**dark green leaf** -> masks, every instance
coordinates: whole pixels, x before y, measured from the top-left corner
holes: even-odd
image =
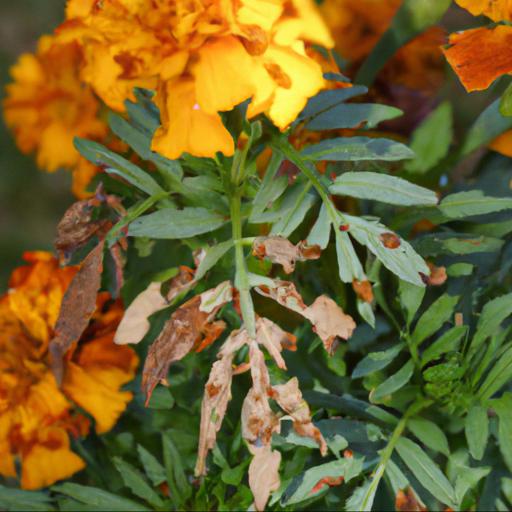
[[[378,352],[372,352],[365,357],[357,364],[352,373],[352,379],[359,378],[380,370],[389,365],[399,354],[406,344],[400,343],[384,351]]]
[[[441,355],[445,353],[457,350],[460,344],[461,339],[465,336],[468,330],[467,326],[454,326],[446,332],[428,347],[424,351],[421,358],[421,366],[424,366],[431,361],[436,359]]]
[[[146,474],[153,484],[154,486],[158,486],[166,480],[166,476],[165,469],[155,456],[148,451],[141,445],[137,445],[137,449],[140,460],[144,468]]]
[[[512,116],[512,84],[509,85],[501,97],[499,110],[502,116]]]
[[[429,420],[422,418],[412,418],[407,421],[407,426],[412,433],[425,445],[429,448],[448,456],[450,452],[447,438],[445,434],[437,424]]]
[[[55,510],[51,502],[51,498],[47,493],[43,492],[30,491],[8,488],[0,485],[0,509],[8,511],[51,511]]]
[[[414,369],[414,364],[412,360],[410,360],[394,374],[389,377],[376,388],[371,394],[371,400],[376,402],[380,401],[400,389],[408,383],[412,376]]]
[[[469,410],[465,420],[465,434],[469,450],[473,458],[480,461],[483,457],[487,443],[489,431],[489,421],[486,407],[475,405]]]
[[[447,196],[440,203],[439,208],[444,215],[451,218],[461,218],[469,216],[485,214],[512,208],[512,198],[507,198],[487,197],[480,191],[476,190],[474,191],[461,192]]]

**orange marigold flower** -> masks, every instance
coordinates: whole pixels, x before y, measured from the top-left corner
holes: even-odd
[[[495,21],[512,21],[512,0],[455,0],[459,5],[467,10],[475,16],[484,15]]]
[[[67,21],[56,31],[60,41],[78,41],[83,48],[84,62],[82,77],[111,109],[122,111],[135,86],[158,89],[157,101],[162,110],[163,125],[156,135],[153,148],[170,158],[178,158],[184,151],[199,156],[213,156],[218,151],[230,156],[234,151],[234,143],[221,121],[219,114],[250,98],[249,117],[265,112],[279,129],[284,129],[294,120],[309,98],[318,92],[324,85],[321,66],[306,54],[305,43],[313,43],[331,47],[333,43],[327,29],[312,0],[101,0],[69,0],[67,6]]]
[[[103,139],[107,132],[106,124],[97,116],[101,105],[94,95],[91,88],[83,84],[80,78],[82,58],[82,51],[77,43],[58,44],[53,36],[43,36],[40,40],[35,54],[23,54],[11,70],[13,82],[7,86],[4,104],[4,112],[6,123],[13,131],[18,146],[25,153],[36,152],[38,167],[51,172],[61,168],[72,170],[83,167],[83,160],[72,144],[75,136],[97,139]],[[83,188],[74,187],[78,195],[83,195]]]
[[[59,268],[56,258],[44,251],[24,254],[29,264],[14,270],[9,285],[9,292],[0,298],[0,474],[6,477],[17,477],[16,460],[21,464],[21,488],[36,489],[50,485],[59,480],[70,476],[84,467],[86,463],[70,449],[70,437],[86,435],[90,427],[90,420],[78,410],[77,405],[94,419],[96,432],[102,433],[111,429],[132,397],[132,393],[120,390],[122,386],[133,379],[138,362],[137,356],[131,348],[115,346],[112,339],[122,315],[122,308],[119,302],[113,302],[107,293],[99,293],[97,301],[97,310],[89,326],[80,340],[66,355],[64,380],[60,389],[48,365],[48,347],[64,293],[76,272],[76,267]]]

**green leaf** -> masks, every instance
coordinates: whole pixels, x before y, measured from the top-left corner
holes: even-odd
[[[500,105],[500,99],[497,99],[481,113],[466,135],[465,139],[460,150],[460,156],[465,156],[482,146],[485,146],[493,140],[499,135],[512,127],[512,118],[503,116],[499,111]]]
[[[512,346],[510,346],[501,356],[491,369],[478,391],[478,396],[483,400],[490,398],[504,386],[512,381]]]
[[[381,138],[353,137],[339,137],[341,138],[328,139],[316,144],[310,146],[304,149],[301,154],[305,160],[318,161],[366,161],[370,160],[389,161],[394,161],[406,159],[414,157],[414,153],[405,145],[392,140]]]
[[[456,508],[455,499],[455,491],[446,477],[439,468],[417,444],[410,440],[402,437],[396,444],[396,450],[399,455],[405,464],[411,471],[420,483],[437,499],[444,504],[452,508]]]
[[[282,215],[278,221],[272,227],[269,235],[279,235],[285,237],[289,237],[302,222],[308,212],[316,202],[317,198],[315,195],[306,192],[311,187],[307,184],[304,188],[304,193],[297,196],[294,203],[289,208],[283,209]]]
[[[144,468],[144,470],[147,476],[151,481],[155,487],[166,481],[166,474],[165,469],[162,465],[156,458],[156,457],[143,447],[142,445],[138,444],[137,447],[139,458]]]
[[[487,408],[479,405],[475,405],[469,410],[465,420],[465,434],[468,445],[469,451],[474,459],[481,460],[484,454],[488,439],[489,429],[489,421],[487,412]]]
[[[393,119],[402,115],[403,113],[400,109],[385,105],[375,104],[353,103],[348,104],[340,103],[317,115],[306,125],[306,129],[313,130],[324,130],[353,128],[357,127],[372,128],[379,124],[381,121]]]
[[[384,351],[370,353],[366,356],[357,364],[352,373],[352,379],[359,378],[380,370],[388,366],[400,353],[404,347],[406,343],[399,343]]]
[[[346,502],[345,510],[350,511],[367,512],[371,512],[376,493],[381,479],[384,473],[385,465],[379,464],[373,473],[372,478],[368,480],[362,485],[356,488],[353,493]]]
[[[455,489],[456,501],[461,504],[466,494],[470,489],[474,489],[480,480],[485,477],[490,473],[491,469],[490,467],[478,467],[474,468],[466,466],[460,467],[460,472],[457,476],[455,483]]]
[[[425,445],[429,448],[448,456],[450,452],[447,438],[443,431],[437,424],[429,420],[422,418],[412,418],[407,421],[407,426],[412,433]]]
[[[474,270],[474,265],[467,263],[460,262],[462,263],[457,263],[450,265],[447,269],[447,275],[450,277],[457,277],[468,276],[472,274]]]
[[[445,254],[465,255],[478,253],[495,252],[500,250],[504,243],[503,240],[485,236],[468,236],[466,235],[454,236],[439,234],[428,235],[420,239],[420,241],[414,245],[423,256],[435,256]]]
[[[437,0],[433,2],[429,0],[404,0],[394,17],[389,28],[381,38],[359,70],[354,81],[361,84],[370,85],[388,60],[393,56],[398,49],[429,27],[437,23],[451,4],[451,0]]]
[[[300,482],[298,486],[296,481],[292,482],[290,488],[285,491],[285,494],[281,501],[281,506],[290,506],[312,498],[316,495],[325,492],[323,488],[313,493],[312,490],[323,478],[331,477],[335,478],[344,477],[344,482],[348,482],[357,476],[362,472],[363,467],[361,458],[354,458],[350,459],[341,459],[311,468],[305,471],[303,475],[299,478]]]
[[[350,283],[355,279],[362,281],[367,280],[362,266],[348,234],[345,232],[340,232],[336,224],[335,227],[335,241],[339,274],[339,276],[342,282]]]
[[[418,286],[425,286],[420,274],[429,275],[429,269],[425,262],[414,250],[409,243],[402,239],[400,241],[400,246],[396,248],[387,248],[379,236],[390,233],[389,229],[377,222],[351,216],[344,214],[345,219],[349,225],[349,233],[361,244],[365,246],[392,272],[402,279]]]
[[[487,338],[495,334],[498,330],[502,322],[512,314],[512,293],[498,297],[486,303],[482,310],[477,326],[476,331],[470,346],[470,356],[477,351]]]
[[[51,503],[51,498],[47,493],[43,492],[30,491],[8,488],[0,485],[0,506],[3,510],[10,511],[51,511],[55,510]]]
[[[499,109],[501,116],[512,116],[512,84],[509,85],[503,94],[500,100],[500,104]]]
[[[430,306],[420,318],[417,323],[412,336],[412,342],[415,346],[419,346],[422,342],[439,330],[445,322],[449,321],[452,317],[456,306],[459,300],[460,296],[451,296],[447,294],[444,294],[433,303]]]
[[[167,476],[167,480],[170,490],[171,497],[180,505],[184,503],[192,494],[192,489],[186,476],[181,457],[171,437],[171,432],[164,432],[162,435],[163,451],[163,455]]]
[[[366,87],[358,85],[353,85],[355,86],[338,89],[326,90],[320,92],[314,97],[310,98],[303,112],[298,116],[298,120],[301,121],[312,118],[326,111],[347,100],[359,95],[365,94],[369,91]]]
[[[399,280],[399,290],[400,302],[403,308],[405,309],[407,325],[409,326],[412,322],[423,300],[426,290],[424,286],[418,286],[403,280]]]
[[[196,282],[203,278],[209,270],[214,267],[221,258],[226,254],[229,249],[233,247],[233,240],[228,240],[204,249],[205,253],[197,269],[194,278]]]
[[[220,227],[227,222],[227,219],[221,215],[205,208],[200,208],[188,207],[181,210],[170,208],[162,209],[148,215],[142,216],[130,224],[128,235],[136,237],[146,237],[160,239],[183,239],[210,232]]]
[[[245,461],[233,468],[227,467],[223,469],[221,474],[221,478],[223,482],[229,485],[238,486],[242,481],[246,474],[246,468],[250,462],[250,458]]]
[[[499,420],[498,425],[498,431],[499,447],[509,471],[512,471],[512,402],[512,393],[506,392],[501,398],[493,400],[491,403],[492,408],[496,411]]]
[[[158,507],[162,507],[164,504],[160,496],[153,490],[140,472],[134,467],[119,457],[114,457],[113,462],[116,468],[121,475],[124,483],[135,495],[141,498],[153,506]]]
[[[149,402],[148,407],[152,409],[170,409],[174,406],[175,402],[174,398],[171,393],[165,386],[160,386],[154,389]]]
[[[95,487],[81,485],[70,482],[51,487],[53,491],[63,494],[75,499],[80,502],[85,504],[94,506],[100,509],[116,512],[132,512],[149,511],[150,509],[134,501],[116,495]]]
[[[438,201],[436,194],[432,191],[423,187],[418,186],[400,178],[380,173],[372,172],[346,172],[337,178],[329,188],[330,192],[336,195],[346,195],[363,199],[373,200],[391,204],[408,206],[415,205],[436,205]]]
[[[448,153],[453,136],[453,110],[450,102],[443,102],[425,119],[413,133],[410,145],[411,150],[415,153],[416,157],[405,164],[404,168],[407,172],[415,174],[424,174],[437,165]]]
[[[104,167],[106,172],[110,174],[114,174],[119,176],[149,195],[157,195],[165,192],[151,176],[133,163],[120,156],[98,143],[84,139],[75,138],[74,144],[77,150],[87,159],[96,165]]]
[[[408,383],[412,376],[414,371],[414,364],[412,360],[410,360],[404,365],[397,372],[389,377],[383,382],[371,393],[370,397],[372,402],[380,401],[400,389]]]
[[[326,205],[323,203],[320,209],[319,214],[316,221],[307,238],[307,243],[310,245],[317,245],[324,249],[326,248],[329,242],[330,237],[331,225],[331,221],[329,217]]]
[[[482,191],[476,190],[473,191],[461,192],[447,196],[440,203],[439,208],[443,214],[450,218],[463,218],[469,216],[486,214],[512,208],[512,198],[506,198],[488,197],[484,195]]]
[[[421,359],[421,366],[423,367],[431,361],[436,359],[443,354],[446,353],[457,350],[460,344],[461,339],[465,336],[468,331],[468,326],[455,326],[450,329],[423,351]]]

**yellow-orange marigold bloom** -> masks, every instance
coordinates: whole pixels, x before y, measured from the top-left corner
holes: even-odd
[[[122,391],[121,387],[133,378],[138,362],[137,356],[131,348],[113,345],[113,336],[122,315],[120,303],[111,301],[107,293],[99,293],[97,303],[97,310],[89,326],[80,340],[66,355],[64,380],[61,387],[58,386],[48,364],[48,347],[64,294],[78,267],[60,268],[56,259],[49,253],[35,252],[23,255],[29,264],[14,270],[9,285],[9,292],[0,298],[0,474],[6,477],[16,477],[16,459],[21,463],[21,488],[36,489],[50,485],[59,480],[70,476],[85,466],[84,461],[70,449],[70,436],[86,435],[90,427],[89,419],[77,409],[77,405],[94,419],[96,431],[100,434],[112,428],[132,397],[130,392]]]
[[[108,131],[105,123],[98,118],[100,104],[89,87],[82,82],[80,77],[82,57],[82,51],[77,43],[58,44],[52,36],[43,36],[40,40],[35,54],[23,54],[11,70],[13,82],[7,86],[4,104],[4,112],[6,123],[12,130],[19,148],[25,153],[36,153],[37,163],[40,168],[52,172],[60,168],[73,170],[81,164],[81,157],[72,144],[75,136],[97,139],[103,139]]]
[[[309,98],[324,86],[321,67],[305,52],[305,43],[314,43],[329,47],[334,43],[312,0],[101,0],[69,0],[67,6],[67,21],[56,31],[61,41],[78,41],[83,48],[84,62],[82,77],[111,109],[122,111],[135,86],[158,89],[157,101],[162,110],[162,127],[156,134],[153,148],[170,158],[178,158],[184,151],[199,156],[214,156],[217,151],[231,156],[235,144],[222,124],[219,114],[250,98],[249,115],[253,116],[265,112],[279,129],[284,129],[294,120]]]
[[[358,67],[370,53],[389,26],[403,0],[325,0],[321,7],[322,14],[335,40],[335,48],[350,64],[351,71]],[[439,47],[444,41],[444,31],[438,27],[432,27],[416,37],[397,51],[380,73],[383,83],[401,85],[411,89],[433,93],[442,81],[444,64]]]

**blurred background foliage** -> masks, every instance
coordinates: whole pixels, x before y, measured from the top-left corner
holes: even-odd
[[[38,172],[33,158],[20,153],[2,119],[0,123],[0,293],[6,289],[8,277],[13,268],[22,263],[22,252],[28,250],[51,249],[55,233],[55,226],[65,209],[72,201],[70,176],[62,170],[53,174]],[[50,33],[63,19],[65,0],[53,0],[46,2],[39,0],[17,0],[16,2],[4,1],[0,3],[0,98],[3,99],[5,86],[9,81],[9,69],[23,52],[33,52],[40,34]],[[487,105],[503,90],[505,80],[499,81],[487,91],[467,94],[447,65],[447,79],[436,99],[436,103],[448,98],[454,107],[455,140]],[[455,5],[444,15],[443,26],[450,32],[480,24],[478,19]]]

